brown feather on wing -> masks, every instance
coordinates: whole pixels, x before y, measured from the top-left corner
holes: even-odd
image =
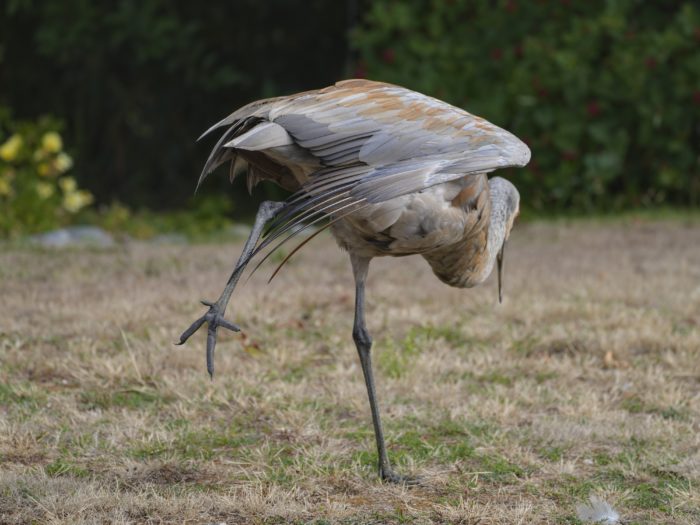
[[[316,221],[363,204],[382,202],[473,174],[484,173],[503,167],[525,165],[529,159],[529,149],[515,136],[485,120],[433,98],[397,86],[365,80],[348,80],[325,89],[251,103],[219,122],[208,131],[228,126],[215,146],[204,168],[200,181],[216,166],[239,155],[252,167],[257,178],[269,179],[295,192],[283,207],[254,254],[271,245],[277,238],[294,236],[305,221]],[[309,180],[295,185],[291,174],[302,163]]]

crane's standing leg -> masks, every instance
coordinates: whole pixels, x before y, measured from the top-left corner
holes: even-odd
[[[379,474],[382,480],[398,483],[415,484],[417,480],[398,475],[391,469],[385,444],[377,400],[371,360],[371,354],[372,340],[366,328],[364,310],[364,298],[365,282],[368,271],[370,259],[356,256],[351,254],[351,259],[356,287],[355,313],[353,331],[353,338],[357,348],[365,381],[369,399],[378,452]]]
[[[283,202],[265,201],[259,206],[253,227],[234,269],[228,280],[227,284],[218,300],[214,303],[202,301],[205,306],[209,306],[208,312],[193,323],[181,336],[178,345],[184,344],[206,321],[208,325],[207,350],[207,370],[212,377],[214,369],[213,359],[217,336],[217,328],[221,326],[232,331],[241,331],[238,326],[225,320],[224,315],[231,296],[246,266],[248,258],[255,248],[266,224],[284,206]]]

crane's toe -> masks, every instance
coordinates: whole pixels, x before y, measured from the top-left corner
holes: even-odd
[[[400,484],[408,486],[415,486],[423,484],[423,480],[419,477],[414,477],[401,475],[389,468],[380,468],[380,476],[383,481],[396,484]]]
[[[224,319],[222,310],[218,303],[213,303],[202,300],[202,304],[209,307],[209,311],[195,321],[181,334],[180,339],[176,344],[181,345],[185,343],[205,322],[208,326],[207,346],[206,353],[207,370],[212,377],[214,369],[213,357],[217,338],[217,328],[220,327],[236,332],[241,331],[239,326]]]

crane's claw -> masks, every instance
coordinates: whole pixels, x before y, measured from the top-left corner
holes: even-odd
[[[398,474],[389,468],[380,468],[380,477],[383,481],[396,484],[410,486],[415,486],[423,484],[423,479],[419,477],[411,477]]]
[[[177,345],[182,345],[206,322],[208,325],[206,354],[207,370],[210,376],[213,377],[214,367],[214,353],[217,337],[217,328],[220,327],[236,332],[241,331],[239,326],[226,320],[220,312],[218,304],[202,300],[202,304],[209,307],[208,312],[194,322],[183,332]]]

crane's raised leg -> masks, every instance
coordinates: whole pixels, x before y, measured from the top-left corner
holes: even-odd
[[[264,201],[259,207],[252,230],[247,240],[225,288],[216,303],[201,301],[204,305],[209,307],[208,313],[196,320],[181,336],[178,345],[184,344],[206,321],[208,325],[207,350],[206,354],[207,364],[207,370],[212,377],[214,369],[213,359],[217,336],[217,330],[218,326],[234,331],[241,331],[238,326],[225,320],[224,316],[228,303],[240,277],[246,266],[248,258],[255,248],[262,234],[265,224],[276,215],[285,203],[270,201]]]
[[[388,458],[377,401],[371,359],[372,340],[366,328],[364,312],[364,299],[365,281],[367,276],[370,259],[351,255],[351,259],[356,287],[355,313],[353,331],[353,338],[357,348],[368,394],[378,452],[379,474],[382,480],[395,483],[416,484],[420,481],[416,479],[409,478],[396,474],[391,468]]]

